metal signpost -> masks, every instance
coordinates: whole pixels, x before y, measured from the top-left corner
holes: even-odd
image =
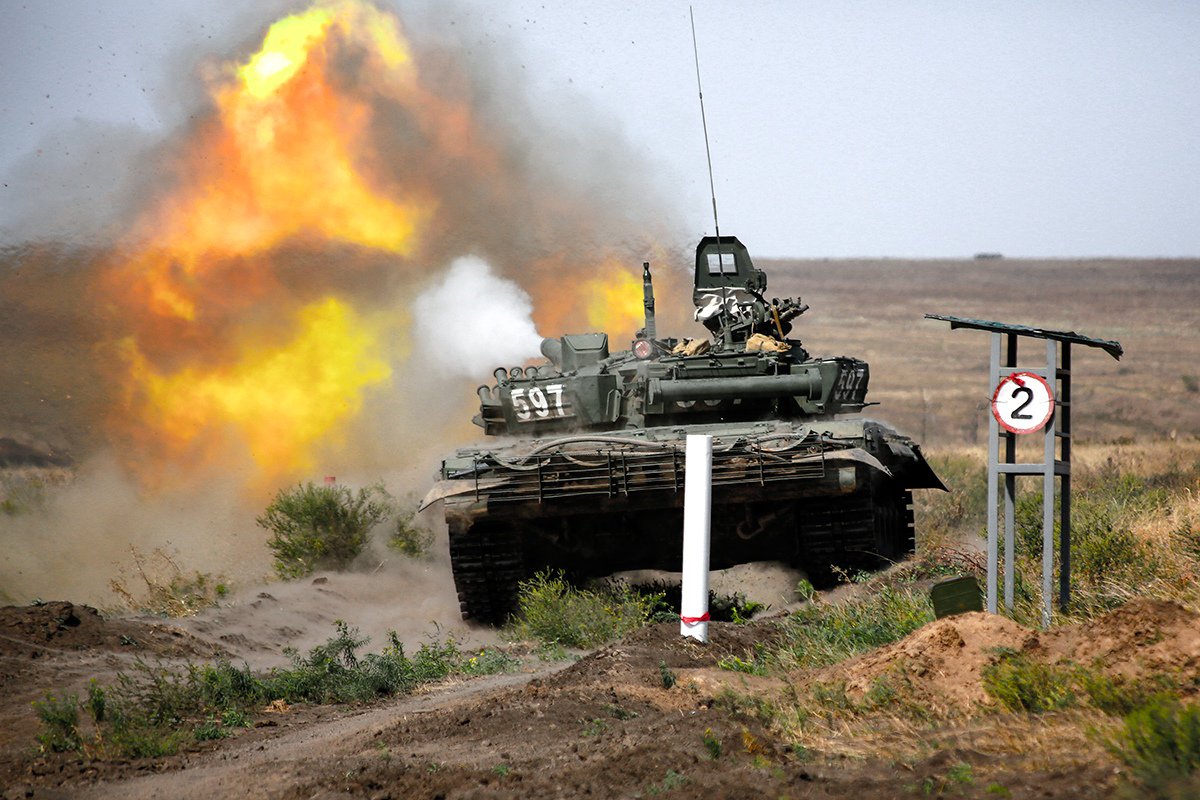
[[[999,518],[998,500],[1000,476],[1004,478],[1004,607],[1011,612],[1014,602],[1015,501],[1016,477],[1022,475],[1042,477],[1043,510],[1042,517],[1043,627],[1050,626],[1053,592],[1055,476],[1060,479],[1059,503],[1060,555],[1059,588],[1060,611],[1068,608],[1070,585],[1071,344],[1101,348],[1118,360],[1124,352],[1119,342],[1084,337],[1079,334],[998,322],[926,314],[926,318],[949,322],[952,329],[963,327],[992,332],[989,383],[991,397],[988,440],[987,579],[987,610],[996,614],[998,604]],[[1043,367],[1016,369],[1019,337],[1045,340],[1045,362]],[[1017,437],[1042,432],[1041,462],[1017,462]],[[1000,461],[1000,439],[1004,439],[1004,460]]]

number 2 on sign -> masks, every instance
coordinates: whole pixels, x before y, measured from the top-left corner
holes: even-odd
[[[564,384],[553,384],[545,386],[545,392],[541,387],[533,386],[527,389],[512,389],[511,398],[515,413],[520,421],[529,421],[535,418],[545,419],[551,416],[551,400],[555,416],[562,417],[566,416],[562,402]]]
[[[1045,378],[1030,372],[1016,372],[1000,380],[993,395],[991,404],[994,417],[1005,430],[1017,434],[1032,433],[1043,428],[1050,420],[1055,405],[1052,387]]]
[[[1034,396],[1033,390],[1026,386],[1018,386],[1013,390],[1012,399],[1016,400],[1019,395],[1024,395],[1025,400],[1011,412],[1011,418],[1015,420],[1033,420],[1033,415],[1026,413],[1021,413],[1033,402]]]

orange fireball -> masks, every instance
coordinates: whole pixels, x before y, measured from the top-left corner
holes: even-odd
[[[174,183],[135,224],[120,263],[106,281],[111,293],[133,319],[135,334],[121,344],[133,427],[168,457],[195,456],[198,437],[208,437],[210,451],[241,443],[266,475],[292,474],[312,468],[312,449],[360,410],[363,392],[390,377],[385,334],[396,336],[397,325],[370,324],[343,298],[329,296],[307,300],[291,296],[280,248],[294,244],[349,245],[404,256],[411,253],[435,206],[429,199],[376,186],[358,156],[370,149],[371,105],[338,87],[332,60],[351,51],[400,87],[411,84],[413,63],[396,19],[365,3],[340,2],[320,5],[277,21],[267,32],[259,49],[242,63],[228,65],[210,89],[215,113],[203,122],[176,159]]]
[[[302,476],[350,430],[372,391],[383,391],[405,352],[406,301],[417,295],[432,273],[462,255],[479,254],[535,297],[534,321],[547,336],[590,329],[608,331],[618,345],[642,325],[641,271],[627,257],[628,245],[567,251],[569,243],[593,241],[598,214],[593,196],[570,178],[531,168],[527,134],[496,125],[502,104],[481,96],[489,84],[473,82],[469,60],[440,45],[415,52],[396,17],[364,0],[331,0],[287,16],[268,27],[255,51],[206,70],[210,106],[158,162],[161,182],[111,259],[101,287],[118,326],[121,404],[113,413],[113,432],[131,466],[143,476],[156,476],[248,453],[259,471],[258,486]]]

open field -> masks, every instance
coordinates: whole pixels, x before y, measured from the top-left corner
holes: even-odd
[[[918,511],[920,558],[871,581],[843,586],[812,604],[788,604],[789,615],[742,625],[715,623],[708,648],[679,639],[675,623],[654,624],[608,646],[545,658],[529,643],[510,644],[490,631],[451,627],[438,586],[451,580],[443,557],[395,580],[395,598],[382,610],[389,575],[338,574],[284,585],[252,587],[184,622],[131,615],[98,616],[79,606],[57,604],[0,608],[0,780],[7,797],[594,797],[1078,797],[1195,797],[1195,778],[1152,794],[1129,782],[1130,766],[1109,747],[1127,711],[1159,687],[1190,703],[1200,689],[1200,623],[1196,571],[1200,558],[1200,260],[998,261],[807,261],[766,263],[772,296],[801,295],[812,307],[794,329],[812,353],[857,355],[872,364],[871,413],[919,439],[934,463],[952,472],[953,493],[921,500]],[[795,641],[810,615],[894,595],[919,600],[935,577],[977,565],[978,472],[986,427],[988,336],[921,319],[928,312],[1057,328],[1121,342],[1127,354],[1118,363],[1099,350],[1074,349],[1076,458],[1081,500],[1095,524],[1097,572],[1080,574],[1081,616],[1045,634],[1006,619],[976,615],[926,624],[922,609],[883,646],[807,657]],[[148,663],[179,670],[224,656],[263,667],[285,663],[280,646],[323,641],[336,614],[353,625],[400,628],[407,644],[423,641],[423,633],[459,636],[467,653],[505,647],[514,663],[495,674],[472,674],[468,666],[442,680],[370,702],[249,704],[244,729],[201,717],[175,723],[213,734],[173,755],[120,755],[82,716],[82,746],[56,753],[34,739],[44,729],[30,707],[48,692],[88,697],[92,679],[109,686]],[[22,384],[20,406],[0,410],[0,439],[9,440],[5,492],[41,473],[40,493],[71,482],[71,465],[47,446],[63,442],[80,459],[99,433],[78,427],[95,413],[70,407],[69,393],[99,404],[104,392],[68,375],[44,404],[38,387]],[[1063,682],[1049,709],[1014,709],[985,689],[986,676],[1018,666]],[[79,343],[48,322],[32,330],[5,329],[30,345],[0,354],[3,375],[20,375],[22,352],[73,364]],[[1113,566],[1100,558],[1119,545],[1126,561]],[[87,326],[67,319],[60,330],[86,332]]]
[[[866,359],[873,369],[869,399],[881,404],[870,412],[897,425],[930,448],[941,444],[982,443],[987,427],[989,335],[983,331],[951,330],[948,323],[923,319],[925,313],[992,320],[1074,332],[1093,338],[1120,341],[1126,354],[1118,362],[1099,349],[1073,346],[1073,426],[1077,441],[1109,441],[1132,438],[1192,437],[1200,431],[1200,260],[1019,260],[1001,259],[962,261],[823,261],[763,262],[769,277],[769,296],[800,294],[812,309],[799,319],[796,330],[811,352],[854,355]],[[1019,354],[1021,365],[1040,366],[1046,357],[1039,340],[1028,340]]]

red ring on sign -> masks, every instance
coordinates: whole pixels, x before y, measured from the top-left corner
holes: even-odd
[[[991,408],[993,415],[997,421],[1005,430],[1015,434],[1025,434],[1038,432],[1043,429],[1053,415],[1055,407],[1055,399],[1053,389],[1046,379],[1034,373],[1021,371],[1012,373],[1000,380],[994,392],[991,402]],[[1032,400],[1032,391],[1026,386],[1030,381],[1041,385],[1046,393],[1047,401],[1044,415],[1040,419],[1031,418],[1028,425],[1016,426],[1008,421],[1000,411],[998,407],[999,398],[1002,391],[1012,385],[1030,392],[1030,400]]]

